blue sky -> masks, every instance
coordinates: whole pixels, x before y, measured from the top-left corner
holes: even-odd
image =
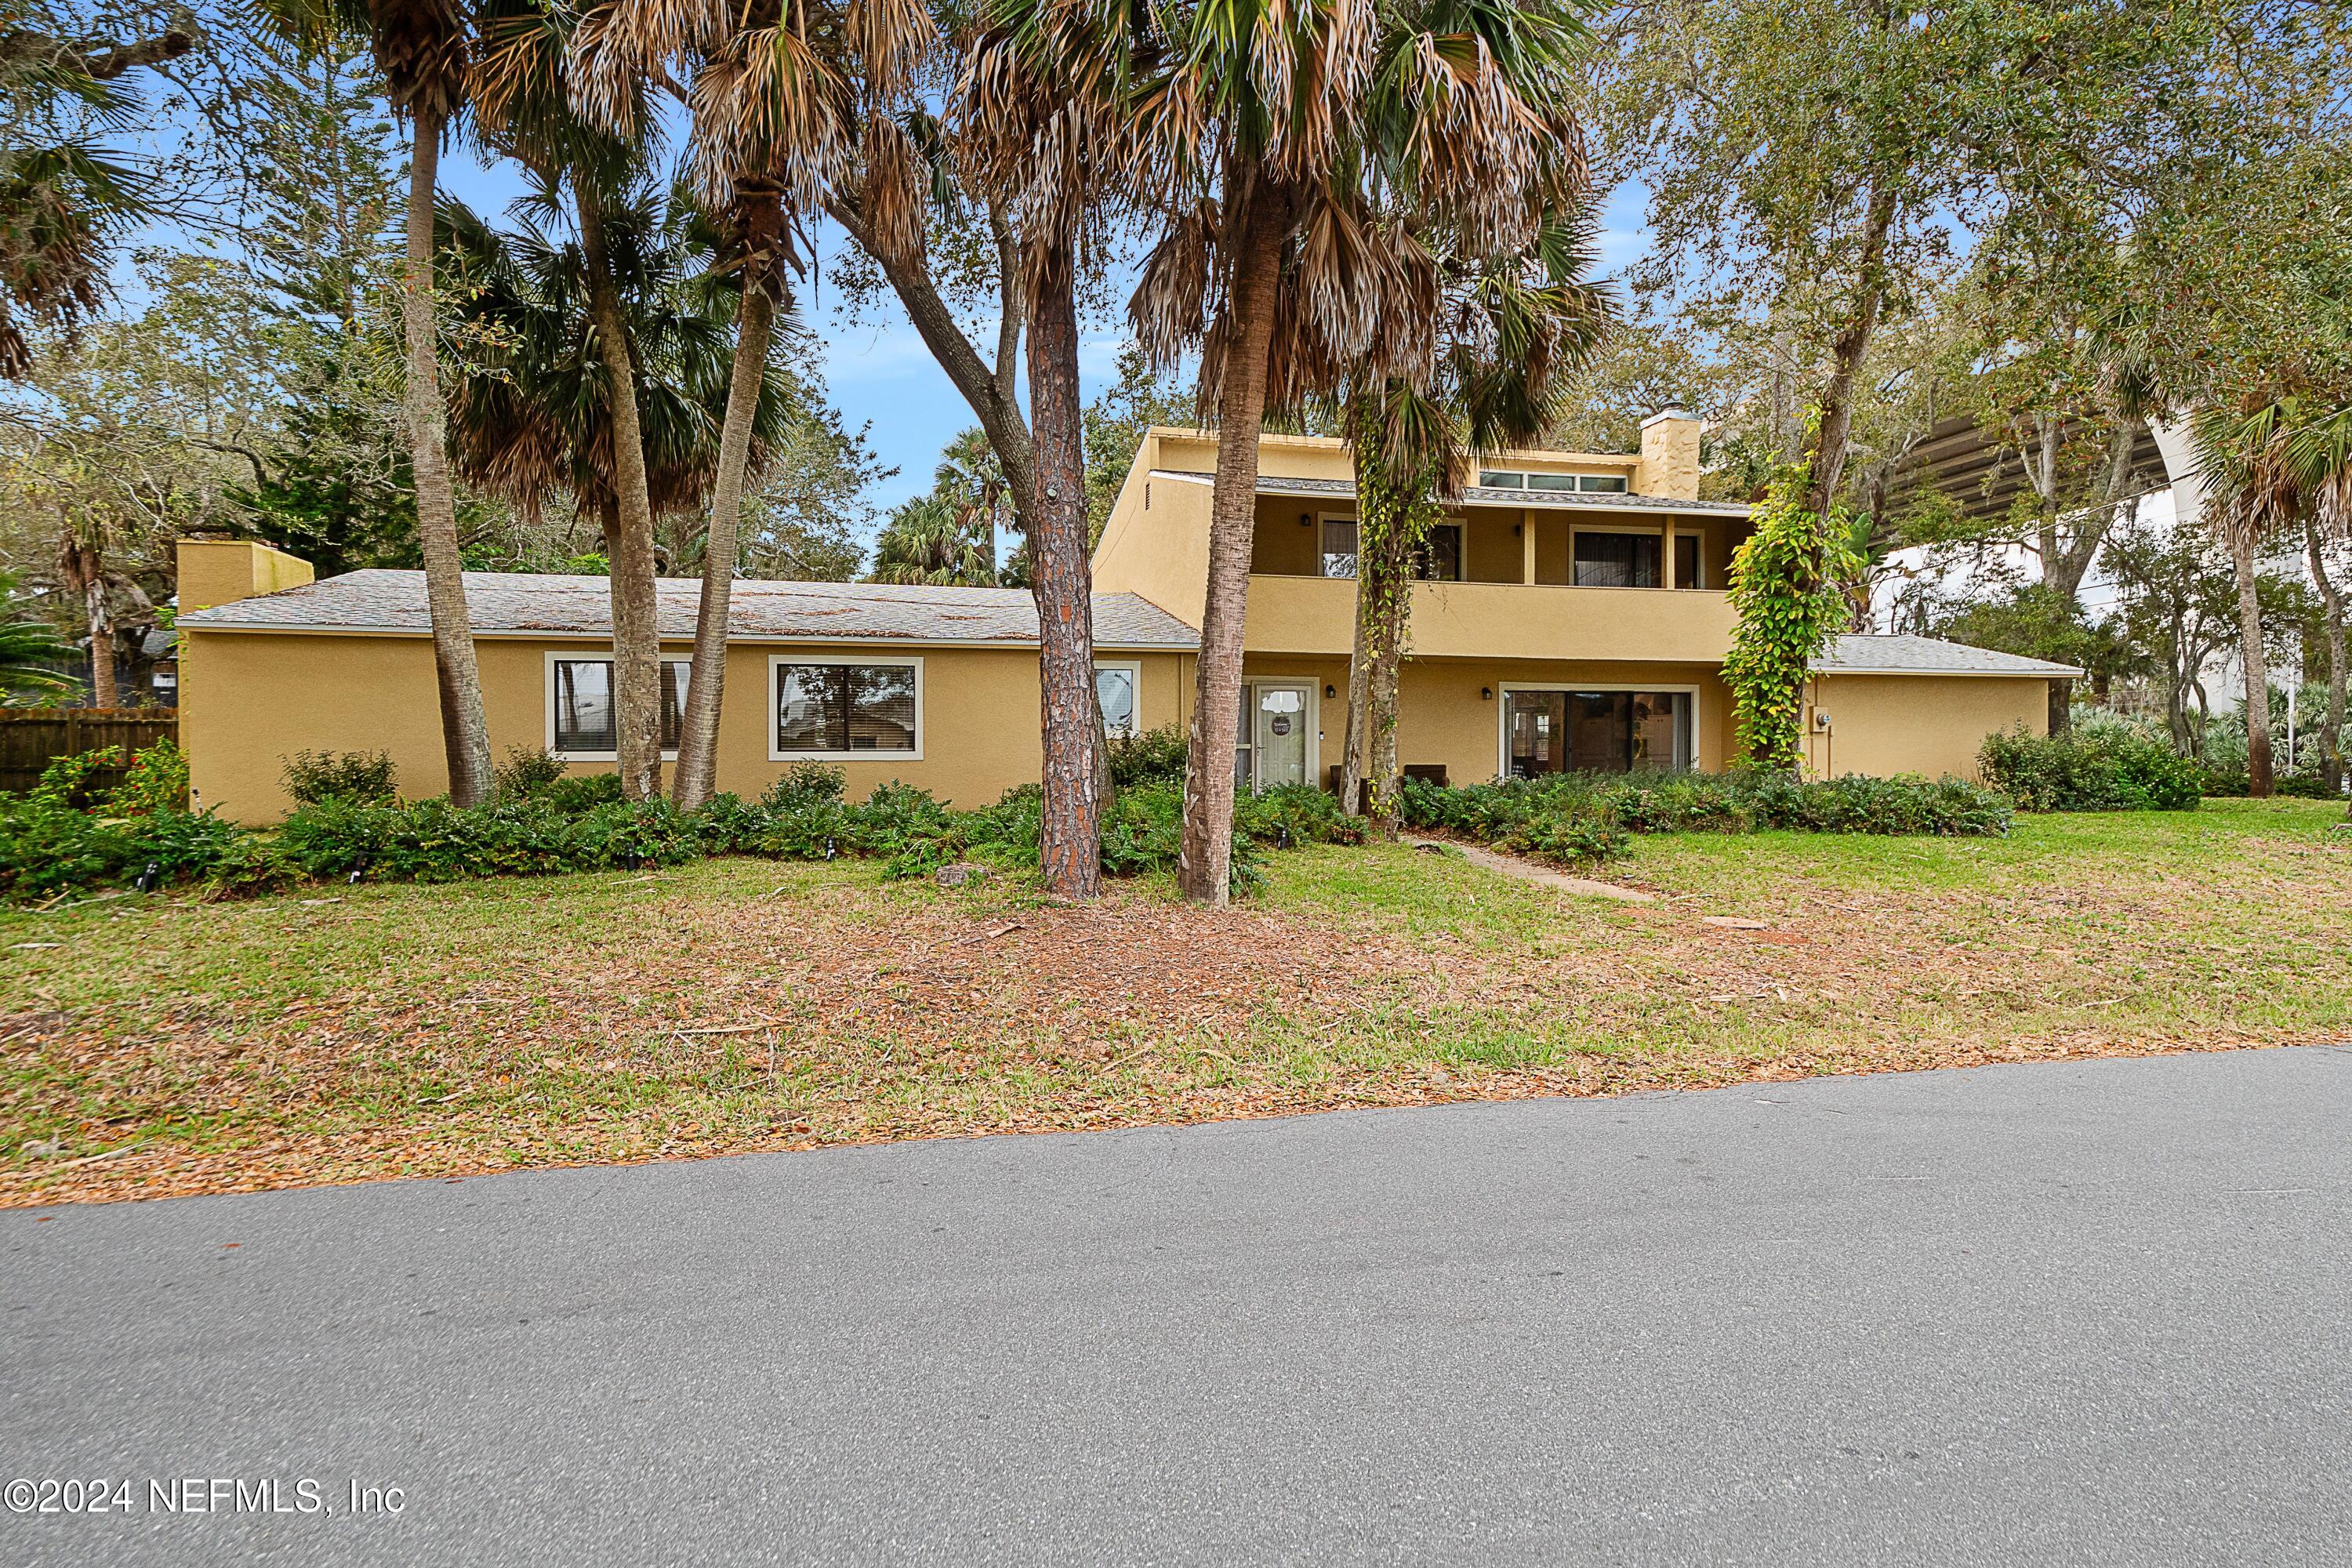
[[[881,460],[900,471],[868,492],[878,511],[927,489],[940,453],[948,441],[972,423],[971,414],[893,301],[886,300],[868,321],[848,326],[822,290],[803,307],[804,319],[824,342],[823,363],[833,398],[852,427],[866,424],[873,448]],[[484,166],[467,148],[453,148],[442,165],[444,184],[479,211],[498,211],[525,189],[511,166]],[[1603,271],[1614,274],[1634,260],[1642,248],[1642,191],[1628,186],[1613,194],[1604,209],[1600,246]],[[1094,323],[1082,339],[1081,367],[1089,398],[1114,377],[1120,340],[1116,322]],[[837,243],[837,229],[824,237]]]

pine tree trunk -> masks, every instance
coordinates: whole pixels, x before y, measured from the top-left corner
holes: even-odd
[[[2347,703],[2347,634],[2344,595],[2327,572],[2317,522],[2306,519],[2305,543],[2309,568],[2323,602],[2328,646],[2329,668],[2327,705],[2320,733],[2320,779],[2331,799],[2342,787],[2345,770],[2342,742]]]
[[[458,806],[488,800],[493,789],[493,766],[467,597],[446,448],[446,414],[437,377],[436,303],[432,272],[435,191],[443,115],[421,107],[414,111],[414,139],[407,214],[402,309],[406,356],[404,409],[416,499],[418,532],[425,581],[450,798]]]
[[[1043,757],[1042,876],[1046,891],[1065,899],[1091,899],[1100,891],[1100,827],[1103,735],[1094,674],[1090,565],[1086,513],[1074,258],[1066,245],[1051,249],[1027,293],[1029,402],[1036,486],[1028,540],[1030,580],[1039,616]]]
[[[660,716],[661,689],[654,528],[637,404],[635,371],[604,234],[600,195],[588,184],[575,180],[580,234],[589,288],[590,317],[604,374],[612,444],[614,524],[608,544],[614,647],[613,674],[616,760],[624,800],[646,802],[661,795]]]
[[[1235,757],[1248,583],[1253,549],[1261,433],[1282,246],[1289,225],[1290,203],[1260,173],[1244,208],[1225,308],[1224,355],[1216,400],[1219,424],[1217,465],[1212,500],[1207,586],[1196,675],[1196,698],[1188,752],[1178,879],[1184,896],[1219,907],[1229,902]]]
[[[2258,799],[2271,795],[2274,787],[2266,659],[2263,651],[2257,585],[2256,542],[2251,529],[2232,529],[2231,545],[2238,582],[2242,656],[2245,677],[2245,712],[2248,732],[2249,795]]]
[[[766,285],[765,268],[747,267],[745,289],[740,309],[739,335],[713,486],[711,511],[706,542],[693,658],[680,730],[674,796],[681,810],[693,810],[706,803],[716,790],[717,752],[732,579],[739,562],[741,505],[752,430],[772,340],[775,302]]]

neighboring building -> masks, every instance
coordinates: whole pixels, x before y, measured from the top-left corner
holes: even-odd
[[[1568,769],[1722,768],[1736,750],[1728,696],[1718,677],[1734,623],[1723,585],[1748,509],[1698,499],[1697,422],[1673,410],[1645,424],[1641,454],[1517,453],[1488,462],[1436,531],[1413,595],[1412,648],[1400,693],[1400,761],[1459,782]],[[1026,590],[740,581],[734,585],[719,787],[751,795],[800,759],[838,763],[856,795],[895,777],[972,805],[1039,776],[1037,614]],[[304,563],[258,544],[191,541],[181,545],[181,730],[201,799],[243,820],[268,820],[287,807],[278,778],[285,758],[301,750],[389,751],[406,795],[439,793],[446,782],[422,574],[368,570],[314,584]],[[1328,779],[1339,760],[1353,610],[1353,492],[1347,449],[1332,438],[1265,437],[1249,606],[1239,776],[1258,786]],[[1213,437],[1158,428],[1146,436],[1095,554],[1097,678],[1110,723],[1139,730],[1189,722],[1205,578]],[[2046,725],[2048,682],[2077,674],[2068,668],[1916,637],[1843,637],[1813,681],[1806,720],[1814,772],[1969,773],[1987,732]],[[612,764],[609,588],[604,578],[467,574],[493,751],[544,747],[584,771]],[[687,673],[699,583],[666,579],[658,589],[670,724]]]

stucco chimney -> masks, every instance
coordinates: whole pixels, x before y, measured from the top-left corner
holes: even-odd
[[[1677,499],[1697,499],[1699,489],[1701,425],[1697,416],[1676,404],[1670,404],[1643,421],[1641,427],[1641,460],[1633,488],[1641,494]]]
[[[189,613],[310,583],[315,579],[310,562],[250,540],[182,538],[176,547],[178,610]]]

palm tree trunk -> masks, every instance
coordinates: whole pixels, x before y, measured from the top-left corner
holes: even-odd
[[[2320,531],[2315,520],[2305,520],[2305,542],[2308,566],[2323,603],[2328,644],[2329,669],[2327,707],[2320,733],[2320,779],[2331,799],[2342,787],[2344,770],[2342,740],[2347,701],[2347,635],[2344,597],[2326,570]]]
[[[661,795],[660,717],[661,694],[654,526],[635,392],[636,375],[605,237],[600,195],[586,180],[574,179],[579,226],[589,286],[590,317],[605,374],[615,497],[614,528],[609,542],[614,647],[614,675],[617,766],[625,800],[648,801]]]
[[[1090,564],[1086,511],[1074,256],[1066,245],[1053,247],[1027,289],[1029,400],[1036,489],[1028,540],[1030,584],[1039,615],[1043,756],[1042,876],[1047,891],[1069,899],[1091,899],[1100,891],[1101,725],[1094,673]]]
[[[1393,838],[1401,828],[1401,778],[1396,735],[1404,636],[1410,606],[1409,552],[1400,549],[1383,567],[1388,579],[1381,595],[1375,654],[1369,678],[1368,711],[1371,754],[1370,776],[1372,795],[1370,814],[1382,835]]]
[[[2274,791],[2267,669],[2263,643],[2256,566],[2256,540],[2252,530],[2242,526],[2231,530],[2231,545],[2238,584],[2242,656],[2245,677],[2245,711],[2248,731],[2249,795],[2257,798],[2268,797]]]
[[[741,504],[752,430],[772,340],[775,301],[756,268],[749,268],[740,312],[739,336],[713,484],[712,506],[706,544],[692,665],[680,734],[675,786],[676,804],[683,810],[697,809],[715,794],[717,752],[732,579],[738,564]]]
[[[466,593],[446,438],[446,413],[437,378],[436,310],[433,279],[433,222],[439,145],[445,116],[422,103],[413,109],[414,128],[402,306],[407,366],[404,401],[434,650],[450,800],[460,806],[487,800],[493,788],[493,765]]]
[[[1354,634],[1349,667],[1340,800],[1342,813],[1349,816],[1362,815],[1367,755],[1374,638],[1373,628],[1374,602],[1360,537]]]
[[[1259,454],[1280,257],[1291,205],[1260,171],[1241,216],[1242,235],[1234,255],[1222,336],[1225,346],[1217,397],[1219,437],[1210,528],[1208,575],[1196,677],[1196,698],[1188,752],[1178,879],[1185,897],[1221,907],[1229,901],[1234,770],[1247,594],[1254,538]]]

